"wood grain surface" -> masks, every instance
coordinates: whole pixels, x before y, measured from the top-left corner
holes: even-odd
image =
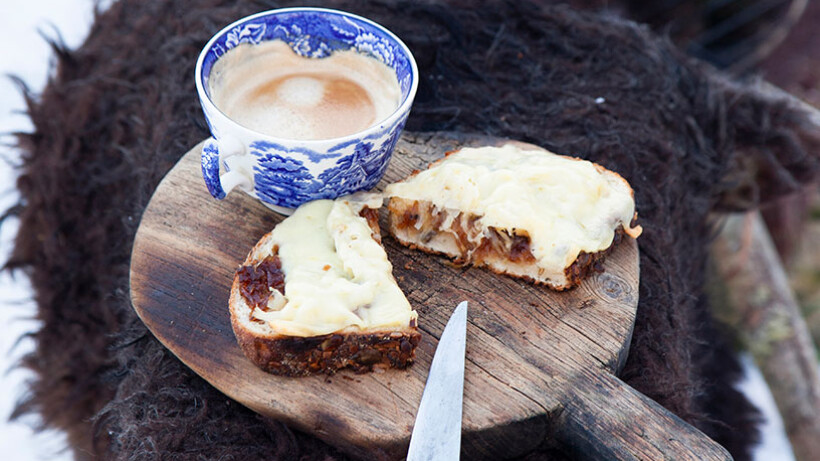
[[[329,377],[285,378],[264,373],[243,356],[231,329],[227,303],[233,274],[257,240],[284,218],[238,191],[222,202],[210,198],[200,174],[200,145],[189,151],[161,182],[144,213],[133,247],[131,267],[131,296],[134,309],[157,338],[195,372],[230,397],[257,412],[306,431],[351,454],[367,459],[400,459],[404,456],[436,344],[449,316],[459,301],[469,300],[463,419],[463,459],[502,459],[529,451],[547,441],[593,459],[729,459],[729,455],[716,443],[613,376],[626,360],[638,301],[638,252],[635,240],[627,239],[605,260],[605,272],[593,276],[576,289],[558,293],[482,269],[457,267],[444,258],[410,250],[385,235],[384,244],[399,284],[418,313],[422,338],[414,365],[408,369],[358,375],[345,370]],[[380,187],[403,178],[459,146],[502,142],[481,136],[404,133]]]

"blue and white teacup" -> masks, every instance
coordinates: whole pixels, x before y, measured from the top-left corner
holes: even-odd
[[[216,199],[223,199],[234,187],[243,190],[277,212],[289,214],[302,203],[319,199],[334,198],[374,187],[384,174],[396,143],[405,124],[418,86],[418,71],[414,58],[405,44],[387,29],[367,19],[341,11],[317,8],[286,8],[259,13],[236,21],[218,32],[206,45],[199,56],[196,66],[196,88],[212,137],[207,140],[202,150],[202,172],[208,190]],[[382,62],[395,72],[400,88],[400,102],[397,109],[385,119],[362,131],[334,139],[302,140],[274,137],[246,128],[227,116],[215,106],[210,93],[209,80],[214,64],[230,49],[244,43],[255,45],[271,40],[284,40],[299,56],[323,58],[338,50],[352,49]]]

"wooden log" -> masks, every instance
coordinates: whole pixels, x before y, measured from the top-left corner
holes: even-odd
[[[800,461],[816,460],[820,451],[820,379],[816,350],[789,285],[787,277],[761,216],[757,211],[744,214],[726,214],[721,230],[712,247],[712,256],[720,279],[724,284],[727,303],[718,313],[734,327],[761,369],[783,418],[787,434],[792,444],[796,458]]]

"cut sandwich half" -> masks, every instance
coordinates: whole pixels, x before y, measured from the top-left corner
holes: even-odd
[[[561,291],[576,286],[593,271],[600,268],[600,263],[608,252],[625,236],[636,238],[642,233],[640,226],[633,225],[637,217],[631,186],[621,176],[589,161],[555,154],[540,148],[509,144],[499,147],[465,148],[448,154],[423,171],[415,172],[405,180],[388,186],[384,194],[388,198],[389,232],[402,244],[429,252],[446,255],[461,263],[487,267],[496,272],[523,278]]]
[[[377,368],[403,368],[412,363],[420,337],[416,324],[417,316],[394,279],[391,265],[382,246],[376,209],[381,205],[381,197],[355,195],[334,201],[320,200],[304,204],[259,241],[235,274],[229,302],[233,330],[245,355],[259,367],[271,373],[289,376],[302,376],[315,373],[330,373],[349,366],[356,372],[365,372]]]

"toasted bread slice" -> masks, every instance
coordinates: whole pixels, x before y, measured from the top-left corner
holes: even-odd
[[[334,201],[324,200],[305,204],[256,244],[234,277],[229,304],[234,333],[245,355],[259,367],[271,373],[289,376],[301,376],[317,373],[332,373],[341,368],[350,367],[356,372],[366,372],[376,368],[403,368],[412,363],[421,336],[416,326],[417,317],[392,276],[392,268],[382,247],[376,210],[350,197]]]
[[[641,227],[632,225],[636,217],[632,188],[621,176],[591,162],[554,154],[545,150],[509,144],[501,147],[468,148],[449,153],[428,168],[386,188],[389,216],[389,232],[402,244],[428,252],[442,254],[455,259],[457,263],[485,266],[494,271],[546,285],[555,290],[564,290],[576,286],[591,272],[600,268],[599,264],[624,235],[635,238],[641,234]]]

